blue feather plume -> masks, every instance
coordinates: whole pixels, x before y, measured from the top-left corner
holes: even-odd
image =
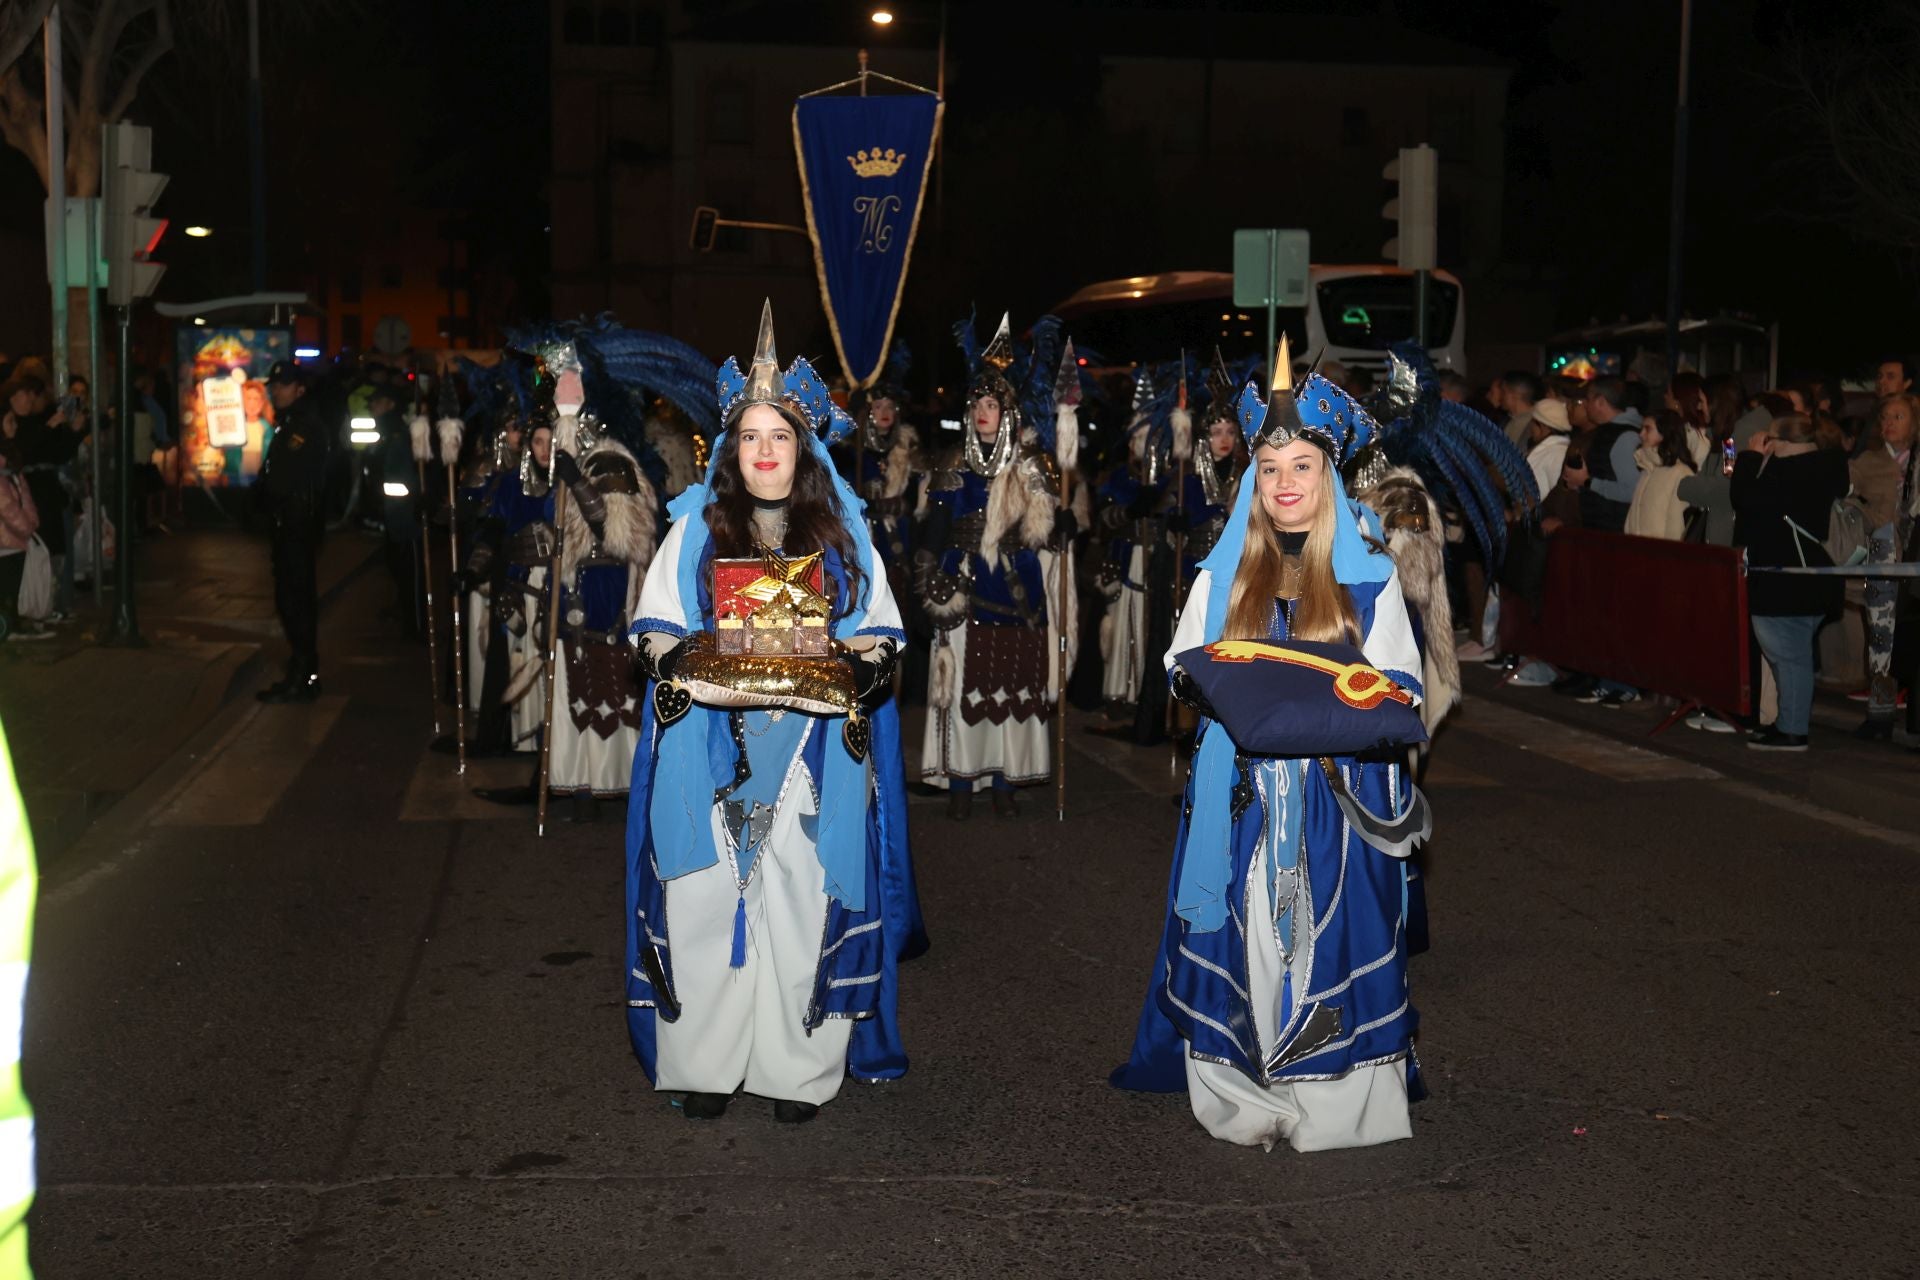
[[[1524,453],[1496,424],[1470,408],[1440,399],[1437,376],[1427,353],[1416,344],[1403,342],[1390,349],[1389,383],[1373,402],[1374,416],[1384,423],[1376,444],[1389,463],[1414,470],[1441,506],[1458,512],[1491,566],[1505,558],[1508,509],[1517,509],[1524,517],[1536,510],[1541,497]]]

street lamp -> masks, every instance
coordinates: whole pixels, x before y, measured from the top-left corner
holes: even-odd
[[[189,237],[196,238],[206,238],[213,234],[212,229],[203,225],[192,225],[184,228],[184,234]]]
[[[894,14],[889,10],[882,8],[874,11],[871,15],[871,20],[875,25],[884,26],[891,24],[894,20]]]

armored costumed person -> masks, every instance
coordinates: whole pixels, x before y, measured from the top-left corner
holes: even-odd
[[[490,494],[476,521],[465,576],[470,583],[483,587],[487,596],[486,629],[477,738],[480,754],[537,751],[544,710],[544,646],[540,637],[545,624],[546,588],[556,545],[553,438],[558,415],[551,397],[552,384],[537,385],[532,374],[521,371],[513,390],[513,401],[523,407],[516,421],[523,442],[514,471],[491,477],[484,487]],[[511,351],[503,357],[503,365],[518,359]]]
[[[870,1082],[898,1078],[907,1069],[895,1022],[895,964],[923,944],[906,848],[904,781],[897,717],[890,698],[892,664],[904,637],[887,578],[850,489],[833,469],[824,436],[853,428],[804,358],[780,371],[768,306],[749,371],[729,358],[717,377],[720,426],[704,480],[670,503],[671,525],[643,588],[632,634],[650,684],[632,776],[626,849],[626,985],[631,1045],[657,1090],[682,1093],[687,1118],[718,1119],[738,1089],[772,1100],[775,1120],[801,1123],[838,1095],[846,1075]],[[830,656],[804,660],[762,647],[807,630],[820,626],[805,643]],[[756,577],[740,586],[721,576],[743,565]]]
[[[1136,372],[1125,464],[1117,467],[1101,487],[1097,529],[1106,539],[1106,558],[1096,579],[1109,604],[1100,629],[1105,702],[1131,708],[1139,699],[1142,675],[1153,643],[1148,631],[1172,614],[1167,501],[1173,482],[1174,415],[1187,413],[1176,405],[1181,382],[1178,368],[1149,369],[1143,366]]]
[[[1532,519],[1541,497],[1524,453],[1498,425],[1468,406],[1443,399],[1429,355],[1410,341],[1389,348],[1387,380],[1371,404],[1380,428],[1373,442],[1348,461],[1347,472],[1357,497],[1380,516],[1410,606],[1422,654],[1427,697],[1422,711],[1431,731],[1460,699],[1460,679],[1444,565],[1448,545],[1470,539],[1482,564],[1500,566],[1505,561],[1509,524]]]
[[[978,350],[970,319],[956,329],[971,369],[961,460],[932,476],[915,575],[936,633],[930,666],[921,774],[928,783],[949,788],[949,816],[966,819],[975,787],[991,785],[996,813],[1014,813],[1014,786],[1047,780],[1054,768],[1048,725],[1072,662],[1078,619],[1070,558],[1071,517],[1060,506],[1062,464],[1055,456],[1054,401],[1059,325],[1051,316],[1037,323],[1023,360],[1018,360],[1005,315],[985,351]],[[1078,445],[1061,435],[1062,450]]]
[[[1237,390],[1250,380],[1257,360],[1244,361],[1236,373],[1228,369],[1217,348],[1203,387],[1196,396],[1197,408],[1191,415],[1192,432],[1175,437],[1176,463],[1184,463],[1185,475],[1183,489],[1172,519],[1180,549],[1182,592],[1190,591],[1201,563],[1212,550],[1222,532],[1248,462],[1247,444],[1239,429],[1236,411]]]
[[[569,501],[561,505],[558,563],[561,593],[546,782],[550,794],[573,797],[575,820],[591,819],[594,800],[626,794],[641,721],[642,688],[627,646],[627,633],[662,527],[661,465],[648,446],[637,400],[651,399],[656,386],[711,417],[710,401],[689,389],[711,379],[713,369],[698,353],[664,336],[628,331],[603,319],[591,325],[574,324],[516,336],[516,345],[535,351],[554,386],[559,423],[554,473],[567,488]]]
[[[1211,1135],[1243,1145],[1289,1144],[1301,1151],[1374,1144],[1410,1136],[1408,1103],[1419,1094],[1407,987],[1403,856],[1426,827],[1409,837],[1396,826],[1425,812],[1398,750],[1385,755],[1257,755],[1239,747],[1205,703],[1176,840],[1163,934],[1129,1062],[1113,1074],[1118,1087],[1188,1094],[1192,1112]],[[1419,657],[1395,570],[1369,511],[1348,499],[1337,468],[1375,427],[1365,411],[1339,388],[1313,374],[1294,395],[1283,348],[1270,397],[1250,383],[1239,399],[1239,420],[1254,457],[1217,544],[1203,563],[1166,661],[1222,640],[1264,644],[1346,644],[1360,650],[1373,688],[1409,704],[1419,698]],[[1284,718],[1298,707],[1304,736],[1323,732],[1323,702],[1280,695],[1261,711]],[[1238,660],[1263,681],[1284,664]],[[1173,678],[1176,695],[1191,697],[1191,685],[1183,668]]]
[[[863,503],[871,537],[887,567],[897,593],[905,589],[910,568],[912,518],[926,470],[918,432],[901,417],[905,401],[904,382],[911,358],[905,342],[895,339],[881,378],[877,385],[855,395],[854,409],[859,428],[834,451],[841,471]]]
[[[532,389],[513,352],[505,354],[496,368],[460,365],[470,396],[466,419],[491,438],[486,448],[470,457],[459,488],[461,541],[468,561],[453,589],[467,593],[467,707],[474,716],[474,738],[467,748],[467,756],[497,756],[535,747],[532,739],[520,744],[517,733],[536,730],[536,725],[517,725],[505,698],[517,666],[536,657],[525,635],[534,601],[526,591],[526,579],[552,545],[526,529],[542,525],[548,510],[544,495],[531,492],[545,483],[545,463],[537,469],[528,456],[528,423],[532,414]]]

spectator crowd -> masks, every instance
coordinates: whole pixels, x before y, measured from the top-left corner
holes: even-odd
[[[1494,569],[1491,591],[1478,565],[1460,565],[1452,583],[1466,628],[1458,656],[1501,668],[1510,682],[1616,708],[1638,701],[1643,690],[1501,650],[1495,624],[1500,604],[1522,609],[1538,599],[1551,540],[1566,528],[1743,549],[1751,639],[1761,679],[1755,712],[1745,717],[1702,710],[1687,720],[1694,729],[1746,733],[1750,748],[1805,751],[1816,685],[1826,685],[1865,705],[1857,737],[1892,740],[1920,654],[1920,607],[1901,566],[1916,560],[1913,442],[1920,415],[1912,361],[1894,355],[1875,363],[1869,380],[1852,386],[1815,377],[1753,391],[1735,374],[1678,373],[1663,387],[1612,375],[1581,381],[1515,371],[1496,380],[1475,400],[1525,453],[1542,498],[1538,514],[1517,522],[1507,563]],[[1770,572],[1834,566],[1851,569],[1846,575]]]

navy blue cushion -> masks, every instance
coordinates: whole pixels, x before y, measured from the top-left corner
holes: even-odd
[[[1181,693],[1202,704],[1203,712],[1219,723],[1244,754],[1282,757],[1347,756],[1381,748],[1401,747],[1426,742],[1426,733],[1410,693],[1368,664],[1359,650],[1349,645],[1302,642],[1223,641],[1179,653],[1175,664],[1186,676]]]

